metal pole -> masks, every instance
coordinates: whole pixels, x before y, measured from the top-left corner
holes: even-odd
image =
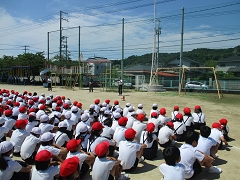
[[[182,21],[181,36],[181,45],[180,56],[180,60],[179,67],[180,65],[179,72],[179,92],[181,88],[181,75],[182,65],[182,61],[183,47],[183,40],[184,26],[184,6],[182,9]]]
[[[124,71],[123,70],[124,66],[123,68],[124,64],[123,66],[124,54],[124,17],[122,20],[122,54],[121,67],[121,77],[123,80],[123,73]]]
[[[59,58],[60,62],[61,60],[61,55],[62,51],[61,53],[62,43],[62,12],[60,9],[60,45]]]
[[[49,38],[50,32],[48,32],[47,37],[48,35],[47,40],[48,38],[47,50],[48,54],[47,52],[47,58],[49,64],[49,46],[50,46],[49,42]],[[45,63],[45,68],[47,66]]]
[[[82,78],[80,68],[81,67],[80,64],[81,58],[80,45],[80,26],[78,27],[79,29],[79,42],[78,49],[79,53],[78,51],[79,55],[78,53],[79,67],[79,89],[81,89],[82,85],[81,86]]]

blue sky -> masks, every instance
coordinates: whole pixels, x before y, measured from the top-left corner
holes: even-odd
[[[47,58],[47,32],[50,32],[50,58],[57,54],[59,50],[59,15],[61,10],[68,14],[63,14],[63,18],[69,21],[62,21],[63,31],[63,36],[69,37],[67,38],[68,49],[71,53],[71,59],[78,59],[78,28],[74,28],[81,25],[80,46],[84,59],[95,56],[105,57],[109,59],[121,59],[122,53],[122,18],[125,18],[124,33],[125,42],[124,45],[125,49],[124,54],[125,58],[132,55],[140,55],[152,52],[153,42],[153,29],[154,25],[153,21],[154,9],[153,4],[154,0],[74,0],[0,0],[0,58],[4,55],[15,56],[24,53],[24,46],[27,46],[27,52],[34,53],[44,51]],[[240,44],[240,1],[228,0],[156,0],[157,4],[156,9],[157,17],[160,21],[161,31],[159,49],[160,52],[180,52],[180,46],[181,20],[182,6],[185,11],[184,28],[184,45],[183,50],[188,51],[198,48],[210,48],[215,49],[228,48],[232,48]]]

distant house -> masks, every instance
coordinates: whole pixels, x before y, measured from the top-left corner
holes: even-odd
[[[111,67],[111,64],[112,62],[106,58],[100,57],[92,57],[94,58],[89,58],[86,60],[84,62],[87,67],[87,74],[94,76],[98,76],[106,70],[106,69]]]
[[[221,71],[225,73],[231,72],[234,73],[235,76],[240,77],[240,56],[230,56],[232,57],[225,58],[221,60],[220,59],[217,63],[216,71]]]

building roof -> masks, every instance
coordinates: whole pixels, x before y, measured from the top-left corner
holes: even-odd
[[[239,62],[240,60],[240,56],[235,56],[237,55],[226,58],[223,59],[218,61],[218,63],[223,62]]]
[[[92,63],[113,63],[111,61],[106,58],[100,57],[92,57],[94,58],[89,58],[83,62]]]
[[[240,72],[240,67],[232,67],[230,68],[229,68],[227,72]]]

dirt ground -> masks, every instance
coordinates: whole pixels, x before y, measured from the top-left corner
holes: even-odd
[[[150,110],[153,103],[158,103],[158,108],[165,107],[167,110],[167,114],[169,117],[174,105],[178,105],[182,113],[183,108],[187,106],[193,110],[194,105],[200,105],[203,111],[206,115],[206,122],[209,127],[212,123],[224,117],[229,121],[228,125],[230,129],[230,133],[229,135],[232,139],[227,147],[226,146],[218,152],[219,158],[215,160],[214,165],[222,168],[223,172],[219,175],[207,173],[203,168],[203,172],[194,179],[227,179],[235,180],[239,179],[239,165],[238,161],[240,156],[240,142],[237,138],[238,131],[240,127],[238,123],[239,119],[239,105],[223,104],[220,99],[218,103],[214,103],[197,98],[182,95],[180,96],[176,93],[161,92],[157,93],[137,92],[127,92],[122,94],[125,95],[125,101],[122,101],[120,96],[115,92],[102,92],[98,89],[94,89],[94,93],[88,93],[88,90],[79,90],[75,87],[75,91],[64,89],[60,87],[53,88],[52,92],[47,91],[47,88],[36,86],[21,86],[5,85],[1,84],[0,89],[13,89],[19,92],[23,92],[25,90],[32,92],[37,92],[38,94],[45,93],[46,95],[53,94],[54,96],[59,95],[63,95],[68,98],[73,102],[75,100],[80,101],[83,105],[83,109],[89,109],[89,105],[92,104],[95,99],[99,98],[102,102],[110,98],[112,104],[114,100],[119,100],[121,107],[124,107],[127,102],[130,102],[135,108],[139,103],[143,104],[143,108],[148,115],[149,115]],[[138,165],[138,169],[128,176],[133,180],[143,180],[148,179],[155,180],[159,180],[162,176],[158,168],[163,161],[161,149],[158,153],[158,156],[155,160],[151,161],[146,160]],[[90,175],[82,179],[90,180],[91,176]]]

